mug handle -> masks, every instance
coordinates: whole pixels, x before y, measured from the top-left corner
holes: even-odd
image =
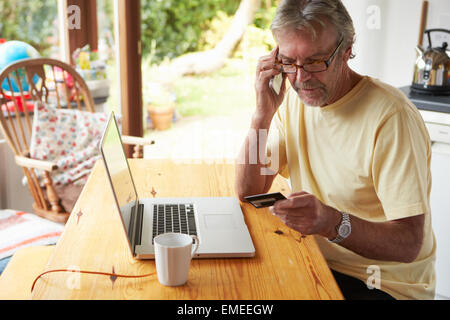
[[[193,238],[194,242],[192,246],[191,253],[191,259],[194,256],[198,249],[199,243],[198,237],[195,235],[189,235]]]

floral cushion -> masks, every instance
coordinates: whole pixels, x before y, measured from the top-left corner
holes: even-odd
[[[55,185],[65,185],[73,183],[80,185],[84,185],[93,166],[100,157],[100,153],[98,147],[103,131],[107,121],[107,116],[103,113],[95,113],[73,109],[58,109],[50,105],[44,105],[40,102],[35,109],[30,147],[30,156],[35,159],[45,160],[54,162],[58,166],[57,170],[53,171],[51,177]],[[43,172],[35,170],[41,185],[43,185]]]

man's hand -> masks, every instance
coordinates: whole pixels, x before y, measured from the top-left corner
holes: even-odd
[[[382,222],[372,222],[351,215],[352,234],[338,244],[364,257],[371,259],[389,261],[397,261],[405,263],[410,263],[416,259],[421,249],[423,240],[424,214],[421,214],[405,218]],[[297,192],[289,195],[288,199],[278,201],[269,209],[283,221],[285,225],[305,235],[318,234],[331,240],[336,238],[337,234],[336,227],[340,224],[342,217],[339,211],[322,203],[313,195],[306,192]]]
[[[280,73],[279,67],[276,66],[276,61],[278,50],[278,46],[267,55],[260,57],[256,69],[255,87],[257,104],[255,114],[257,118],[271,119],[282,102],[283,100],[286,88],[286,75],[283,73],[283,82],[278,96],[269,85],[270,79]]]
[[[285,225],[305,235],[319,234],[328,238],[331,239],[335,238],[337,234],[336,227],[340,222],[341,216],[337,210],[324,204],[312,194],[303,191],[290,194],[286,200],[277,201],[270,209],[276,216],[280,218]]]
[[[256,94],[256,109],[252,117],[250,126],[250,130],[238,155],[236,166],[236,176],[235,185],[236,193],[241,201],[244,201],[244,197],[248,195],[264,193],[268,192],[277,173],[269,174],[265,153],[267,142],[267,135],[260,134],[261,130],[268,134],[272,119],[283,100],[286,89],[286,74],[283,75],[283,81],[278,96],[269,85],[270,79],[275,76],[280,74],[280,68],[276,63],[278,48],[277,46],[271,53],[260,58],[256,70],[255,86]],[[259,155],[260,159],[257,163],[250,161],[251,155]]]

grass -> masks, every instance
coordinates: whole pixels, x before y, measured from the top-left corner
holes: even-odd
[[[233,58],[227,60],[223,68],[216,72],[207,75],[189,76],[184,76],[172,82],[172,89],[176,96],[176,109],[182,117],[195,116],[228,115],[244,109],[254,108],[255,104],[254,79],[254,73],[256,62],[251,59],[243,59]],[[117,82],[117,73],[113,64],[108,67],[108,76],[111,80],[111,85],[110,96],[107,103],[106,110],[109,111],[113,110],[118,112],[118,90],[113,89]],[[146,90],[145,82],[155,74],[152,70],[144,67],[142,71],[143,73],[143,90]],[[147,112],[145,108],[143,114],[144,118],[143,121],[146,122]]]
[[[208,75],[196,76],[186,76],[180,79],[174,84],[174,88],[177,98],[176,107],[179,113],[183,116],[202,115],[206,116],[211,115],[227,115],[243,109],[253,108],[255,103],[255,95],[253,87],[253,72],[249,66],[241,59],[229,59],[223,68],[217,72]]]

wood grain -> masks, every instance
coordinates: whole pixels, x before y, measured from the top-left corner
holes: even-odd
[[[52,171],[57,169],[58,167],[55,163],[48,161],[40,160],[16,155],[15,158],[15,162],[20,166],[48,171]]]
[[[196,259],[192,261],[188,282],[182,287],[166,287],[158,283],[156,276],[139,279],[118,278],[113,281],[107,276],[65,273],[54,273],[43,276],[37,283],[32,295],[33,299],[277,299],[342,299],[342,295],[313,237],[304,237],[284,225],[266,209],[257,209],[246,203],[241,203],[245,219],[256,249],[256,256],[252,258],[214,259]],[[69,219],[65,229],[45,270],[73,267],[83,270],[110,272],[139,275],[156,271],[154,261],[138,261],[132,257],[119,215],[115,206],[102,162],[98,161]],[[224,163],[201,163],[177,164],[170,160],[130,160],[130,165],[140,197],[234,196],[234,164]],[[276,178],[271,190],[289,194],[289,189],[284,179]]]
[[[0,300],[27,300],[31,299],[31,294],[30,289],[35,278],[43,271],[49,260],[54,250],[54,245],[48,246],[34,246],[22,248],[15,253],[7,265],[0,277]]]
[[[426,26],[427,22],[428,6],[428,1],[424,0],[422,1],[421,14],[420,23],[419,27],[418,46],[422,46],[424,33]]]

